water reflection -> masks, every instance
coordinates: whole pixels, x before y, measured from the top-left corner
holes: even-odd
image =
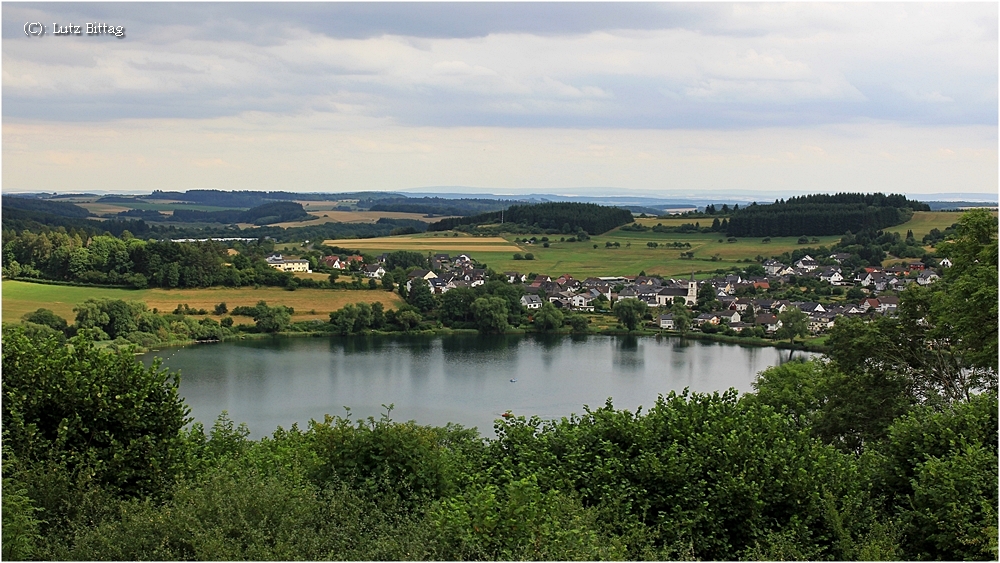
[[[758,371],[788,360],[788,351],[769,348],[750,348],[669,337],[665,338],[539,335],[453,335],[442,337],[405,335],[316,338],[276,338],[168,350],[144,357],[148,363],[155,354],[165,357],[164,367],[182,371],[181,390],[195,418],[209,426],[224,408],[236,422],[247,422],[256,438],[270,433],[276,426],[304,425],[310,418],[321,419],[325,413],[342,414],[344,406],[351,406],[355,418],[381,415],[381,404],[394,403],[393,419],[440,425],[452,421],[491,435],[494,419],[507,410],[520,414],[556,418],[582,412],[584,404],[601,405],[610,396],[619,408],[651,407],[658,395],[686,388],[702,392],[735,388],[748,392]]]
[[[640,349],[639,338],[633,335],[627,335],[618,338],[612,354],[612,363],[617,372],[627,371],[628,372],[638,372],[644,369],[645,365],[645,357],[642,349]]]

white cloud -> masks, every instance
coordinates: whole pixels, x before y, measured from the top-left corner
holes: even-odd
[[[131,4],[13,5],[3,11],[3,176],[4,186],[35,189],[177,189],[184,187],[295,189],[391,189],[427,185],[562,188],[593,184],[646,189],[859,189],[887,191],[994,191],[997,183],[997,4],[722,3],[718,4],[623,4],[604,14],[615,24],[599,25],[601,6],[513,4],[495,24],[460,15],[394,23],[375,33],[369,10],[390,15],[440,9],[433,5],[329,5],[331,10],[359,11],[358,22],[322,21],[327,5],[153,4],[156,17],[136,17]],[[25,38],[9,31],[13,21],[29,16],[48,21],[54,11],[91,8],[135,17],[125,40],[82,38]],[[533,22],[524,14],[575,9],[591,14],[579,21]],[[84,169],[102,169],[101,175],[78,174]]]

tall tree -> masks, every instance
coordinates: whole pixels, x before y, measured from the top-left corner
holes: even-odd
[[[778,320],[783,324],[776,333],[777,338],[789,338],[790,343],[794,342],[794,337],[805,337],[808,333],[808,316],[796,307],[790,307],[778,314]]]
[[[646,303],[638,299],[629,298],[620,300],[614,304],[612,311],[621,323],[630,331],[635,330],[640,323],[648,308]]]
[[[534,325],[543,331],[555,330],[562,326],[564,317],[562,313],[557,309],[553,303],[549,302],[545,302],[539,310],[534,315]]]
[[[507,319],[508,314],[506,301],[500,297],[480,297],[472,303],[471,307],[479,332],[486,334],[501,334],[505,332],[510,328]]]

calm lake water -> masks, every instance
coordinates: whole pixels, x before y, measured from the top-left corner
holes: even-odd
[[[382,405],[395,404],[391,418],[437,426],[453,421],[492,437],[493,421],[508,409],[517,415],[557,418],[583,412],[583,406],[601,407],[610,396],[617,408],[651,407],[658,395],[686,388],[706,393],[732,387],[748,392],[757,372],[788,360],[790,351],[670,338],[589,336],[459,336],[376,336],[271,339],[196,345],[153,352],[142,357],[148,365],[154,357],[163,357],[165,367],[182,372],[180,390],[196,419],[209,427],[224,409],[234,421],[247,423],[254,437],[268,436],[279,426],[287,428],[296,422],[303,428],[310,419],[322,420],[324,414],[344,415],[348,406],[354,419],[381,415]]]

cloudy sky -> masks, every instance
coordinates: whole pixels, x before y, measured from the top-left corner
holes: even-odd
[[[131,191],[202,188],[319,191],[438,189],[457,186],[495,193],[640,193],[687,196],[712,191],[739,193],[878,191],[911,194],[998,191],[998,3],[873,4],[627,3],[276,3],[4,3],[2,17],[2,178],[4,191]],[[125,37],[55,35],[53,25],[123,25]],[[45,35],[28,37],[23,29],[32,21],[45,25]]]

